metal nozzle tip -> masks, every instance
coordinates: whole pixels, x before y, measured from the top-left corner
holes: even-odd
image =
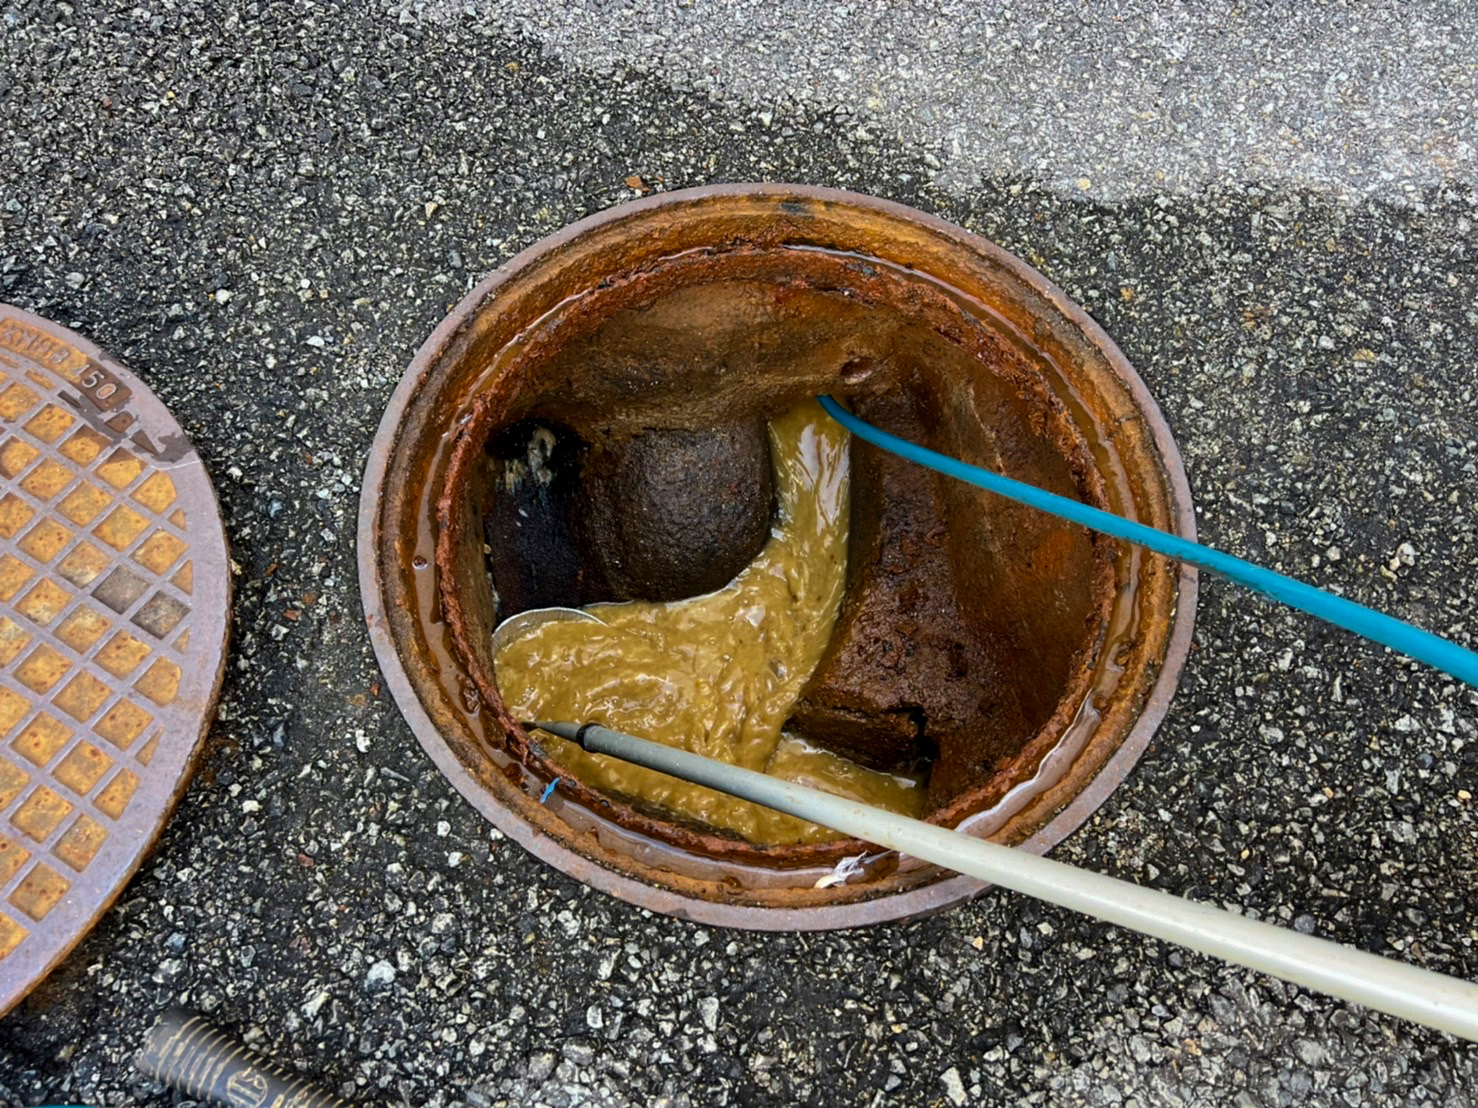
[[[532,728],[544,731],[570,741],[578,741],[577,736],[581,726],[579,723],[554,721],[532,721],[521,724],[527,729]]]

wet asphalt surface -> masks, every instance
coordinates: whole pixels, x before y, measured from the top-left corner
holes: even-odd
[[[1466,154],[1415,189],[1362,195],[1246,173],[1106,200],[1023,170],[939,175],[937,155],[810,99],[748,109],[652,73],[566,61],[481,10],[298,3],[0,4],[0,298],[79,330],[126,362],[171,405],[215,477],[237,565],[233,656],[204,767],[151,859],[89,939],[0,1026],[0,1104],[178,1104],[128,1061],[157,1011],[181,1002],[356,1104],[1034,1104],[1469,1104],[1478,1081],[1478,1048],[1006,894],[918,923],[821,936],[730,933],[648,915],[581,887],[504,841],[438,776],[382,690],[360,616],[353,550],[358,482],[379,415],[417,345],[471,284],[519,249],[572,220],[633,196],[629,175],[661,188],[765,178],[850,187],[935,211],[1016,251],[1087,307],[1137,365],[1182,446],[1205,540],[1475,645],[1478,465],[1478,203]],[[1478,690],[1207,580],[1191,658],[1170,714],[1134,774],[1057,857],[1471,979],[1478,976]]]

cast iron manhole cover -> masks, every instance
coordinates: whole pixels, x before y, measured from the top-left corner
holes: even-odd
[[[36,316],[0,304],[0,1015],[8,1010],[58,962],[109,906],[150,849],[186,784],[214,707],[223,669],[229,595],[228,557],[219,509],[203,464],[166,408],[137,378],[90,343]]]

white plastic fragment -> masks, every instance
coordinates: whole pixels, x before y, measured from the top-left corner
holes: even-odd
[[[832,872],[821,877],[814,885],[818,890],[844,884],[851,879],[863,875],[870,864],[882,858],[888,851],[870,855],[864,854],[844,858],[837,863]]]

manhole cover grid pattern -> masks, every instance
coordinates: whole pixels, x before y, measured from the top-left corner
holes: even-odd
[[[191,665],[217,670],[213,641],[191,653],[195,564],[188,518],[170,466],[158,464],[160,445],[135,431],[151,455],[105,421],[135,425],[71,392],[98,363],[65,346],[60,380],[15,349],[18,323],[0,314],[0,605],[0,960],[18,959],[39,975],[71,944],[116,891],[126,873],[87,874],[112,836],[126,838],[124,864],[130,872],[165,813],[130,812],[163,741],[195,749],[200,722],[171,739],[179,724],[171,712]],[[67,927],[76,934],[37,941],[53,913],[76,892]],[[172,754],[157,770],[177,779],[190,760]],[[150,807],[177,792],[173,781],[148,790]],[[106,369],[106,379],[130,395],[140,392]],[[0,979],[0,1011],[15,998]],[[178,454],[182,437],[167,445]],[[117,857],[101,869],[118,870]]]

